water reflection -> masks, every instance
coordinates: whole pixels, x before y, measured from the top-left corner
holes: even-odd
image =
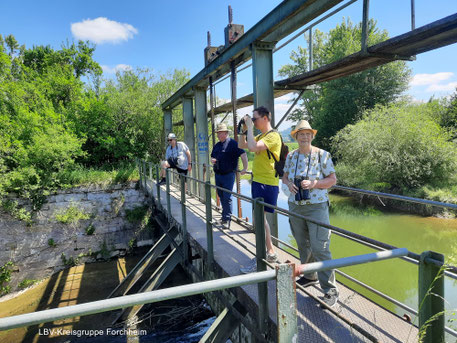
[[[344,229],[394,246],[407,248],[411,251],[419,254],[424,251],[431,250],[444,254],[446,259],[456,255],[457,248],[457,219],[444,219],[381,211],[372,207],[364,207],[355,202],[350,198],[331,194],[330,220],[331,224]],[[352,276],[413,308],[417,309],[417,299],[418,269],[417,265],[397,259],[355,266],[340,269]],[[334,258],[338,258],[374,252],[372,249],[333,234],[331,244],[331,250]],[[457,309],[457,282],[446,277],[445,286],[446,309]],[[340,276],[337,279],[402,316],[405,311],[380,298],[375,296]],[[287,217],[278,214],[278,224],[279,238],[296,246],[295,242],[292,237]],[[242,201],[243,217],[252,218],[252,207],[250,203]],[[251,196],[250,183],[242,179],[241,188],[242,194]],[[278,206],[287,209],[287,197],[281,191],[278,200]]]

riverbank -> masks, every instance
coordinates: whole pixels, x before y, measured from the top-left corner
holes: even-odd
[[[419,215],[425,217],[434,217],[446,219],[453,219],[457,218],[457,211],[440,207],[403,201],[383,198],[375,196],[362,194],[343,190],[332,189],[329,193],[352,198],[357,204],[364,206],[372,206],[381,211],[398,212],[402,212],[402,213]]]

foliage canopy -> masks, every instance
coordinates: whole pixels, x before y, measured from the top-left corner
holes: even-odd
[[[12,34],[5,37],[0,36],[0,196],[11,191],[32,200],[35,207],[39,207],[47,190],[63,186],[67,182],[66,178],[83,165],[87,168],[98,167],[108,163],[112,165],[123,161],[150,156],[157,160],[164,146],[162,117],[159,105],[188,79],[189,75],[185,70],[177,70],[158,76],[147,70],[127,71],[116,75],[115,79],[102,80],[102,69],[93,58],[95,47],[86,42],[66,43],[59,51],[47,46],[35,46],[30,49],[20,46]],[[92,81],[92,88],[81,79]]]

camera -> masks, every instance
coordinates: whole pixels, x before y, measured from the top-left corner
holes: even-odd
[[[308,180],[308,177],[302,176],[295,176],[294,180],[294,184],[298,189],[297,193],[295,195],[295,201],[309,200],[310,198],[310,193],[308,189],[303,189],[301,186],[301,182],[304,180]]]
[[[244,135],[247,133],[247,128],[245,124],[244,115],[243,117],[239,122],[237,127],[237,131],[239,133],[237,134]]]

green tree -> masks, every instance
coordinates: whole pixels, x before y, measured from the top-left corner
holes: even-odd
[[[86,94],[85,97],[75,102],[68,116],[78,136],[85,139],[83,148],[87,153],[84,163],[88,165],[101,165],[126,160],[130,160],[135,157],[142,157],[151,156],[153,160],[158,160],[162,154],[163,141],[163,117],[160,104],[164,101],[188,80],[189,76],[188,72],[179,70],[158,76],[146,69],[119,71],[114,80],[107,80],[104,86]]]
[[[46,189],[55,188],[61,186],[60,173],[74,167],[75,160],[83,155],[81,148],[83,139],[77,137],[65,124],[65,107],[81,95],[83,89],[82,82],[76,79],[70,66],[61,64],[45,65],[39,70],[34,69],[35,65],[26,66],[23,62],[23,57],[27,50],[22,47],[17,57],[0,50],[0,175],[0,196],[6,192],[15,192],[32,200],[37,209],[42,200]],[[15,40],[11,34],[8,43],[10,47]],[[51,55],[56,52],[48,51]]]
[[[30,49],[25,49],[23,53],[23,61],[24,65],[42,74],[46,72],[48,68],[58,65],[63,66],[69,66],[73,73],[75,78],[79,79],[81,76],[89,74],[96,75],[102,75],[102,70],[98,63],[93,60],[93,54],[96,48],[88,42],[79,41],[78,44],[72,43],[73,44],[67,43],[62,45],[61,50],[55,50],[49,46],[34,46]]]
[[[373,108],[378,104],[385,105],[397,99],[401,93],[407,89],[410,76],[410,71],[402,60],[374,68],[341,78],[322,83],[305,92],[300,107],[291,114],[290,119],[297,121],[301,119],[308,119],[319,132],[316,138],[316,144],[324,148],[330,148],[330,138],[347,125],[355,123],[360,117],[364,110]],[[361,24],[355,25],[348,19],[326,34],[315,29],[313,40],[313,69],[332,63],[361,49]],[[291,53],[292,64],[283,66],[279,71],[279,75],[290,77],[304,72],[309,69],[308,50],[300,47]],[[370,20],[368,24],[368,45],[373,45],[388,39],[388,32],[377,29],[375,20]]]
[[[449,103],[445,112],[441,118],[440,119],[440,125],[448,129],[450,132],[454,141],[457,143],[457,88],[456,91],[451,97],[449,101]]]
[[[333,138],[333,146],[338,158],[337,173],[342,183],[351,186],[386,190],[400,193],[426,185],[435,186],[445,185],[453,182],[457,165],[457,146],[450,141],[451,137],[448,131],[442,128],[436,121],[435,115],[436,103],[416,104],[399,103],[386,106],[378,106],[374,109],[366,111],[362,119],[355,124],[346,126]]]
[[[19,45],[17,41],[14,36],[10,34],[11,35],[6,36],[5,39],[6,44],[9,49],[9,55],[12,57],[17,49],[19,48]]]

